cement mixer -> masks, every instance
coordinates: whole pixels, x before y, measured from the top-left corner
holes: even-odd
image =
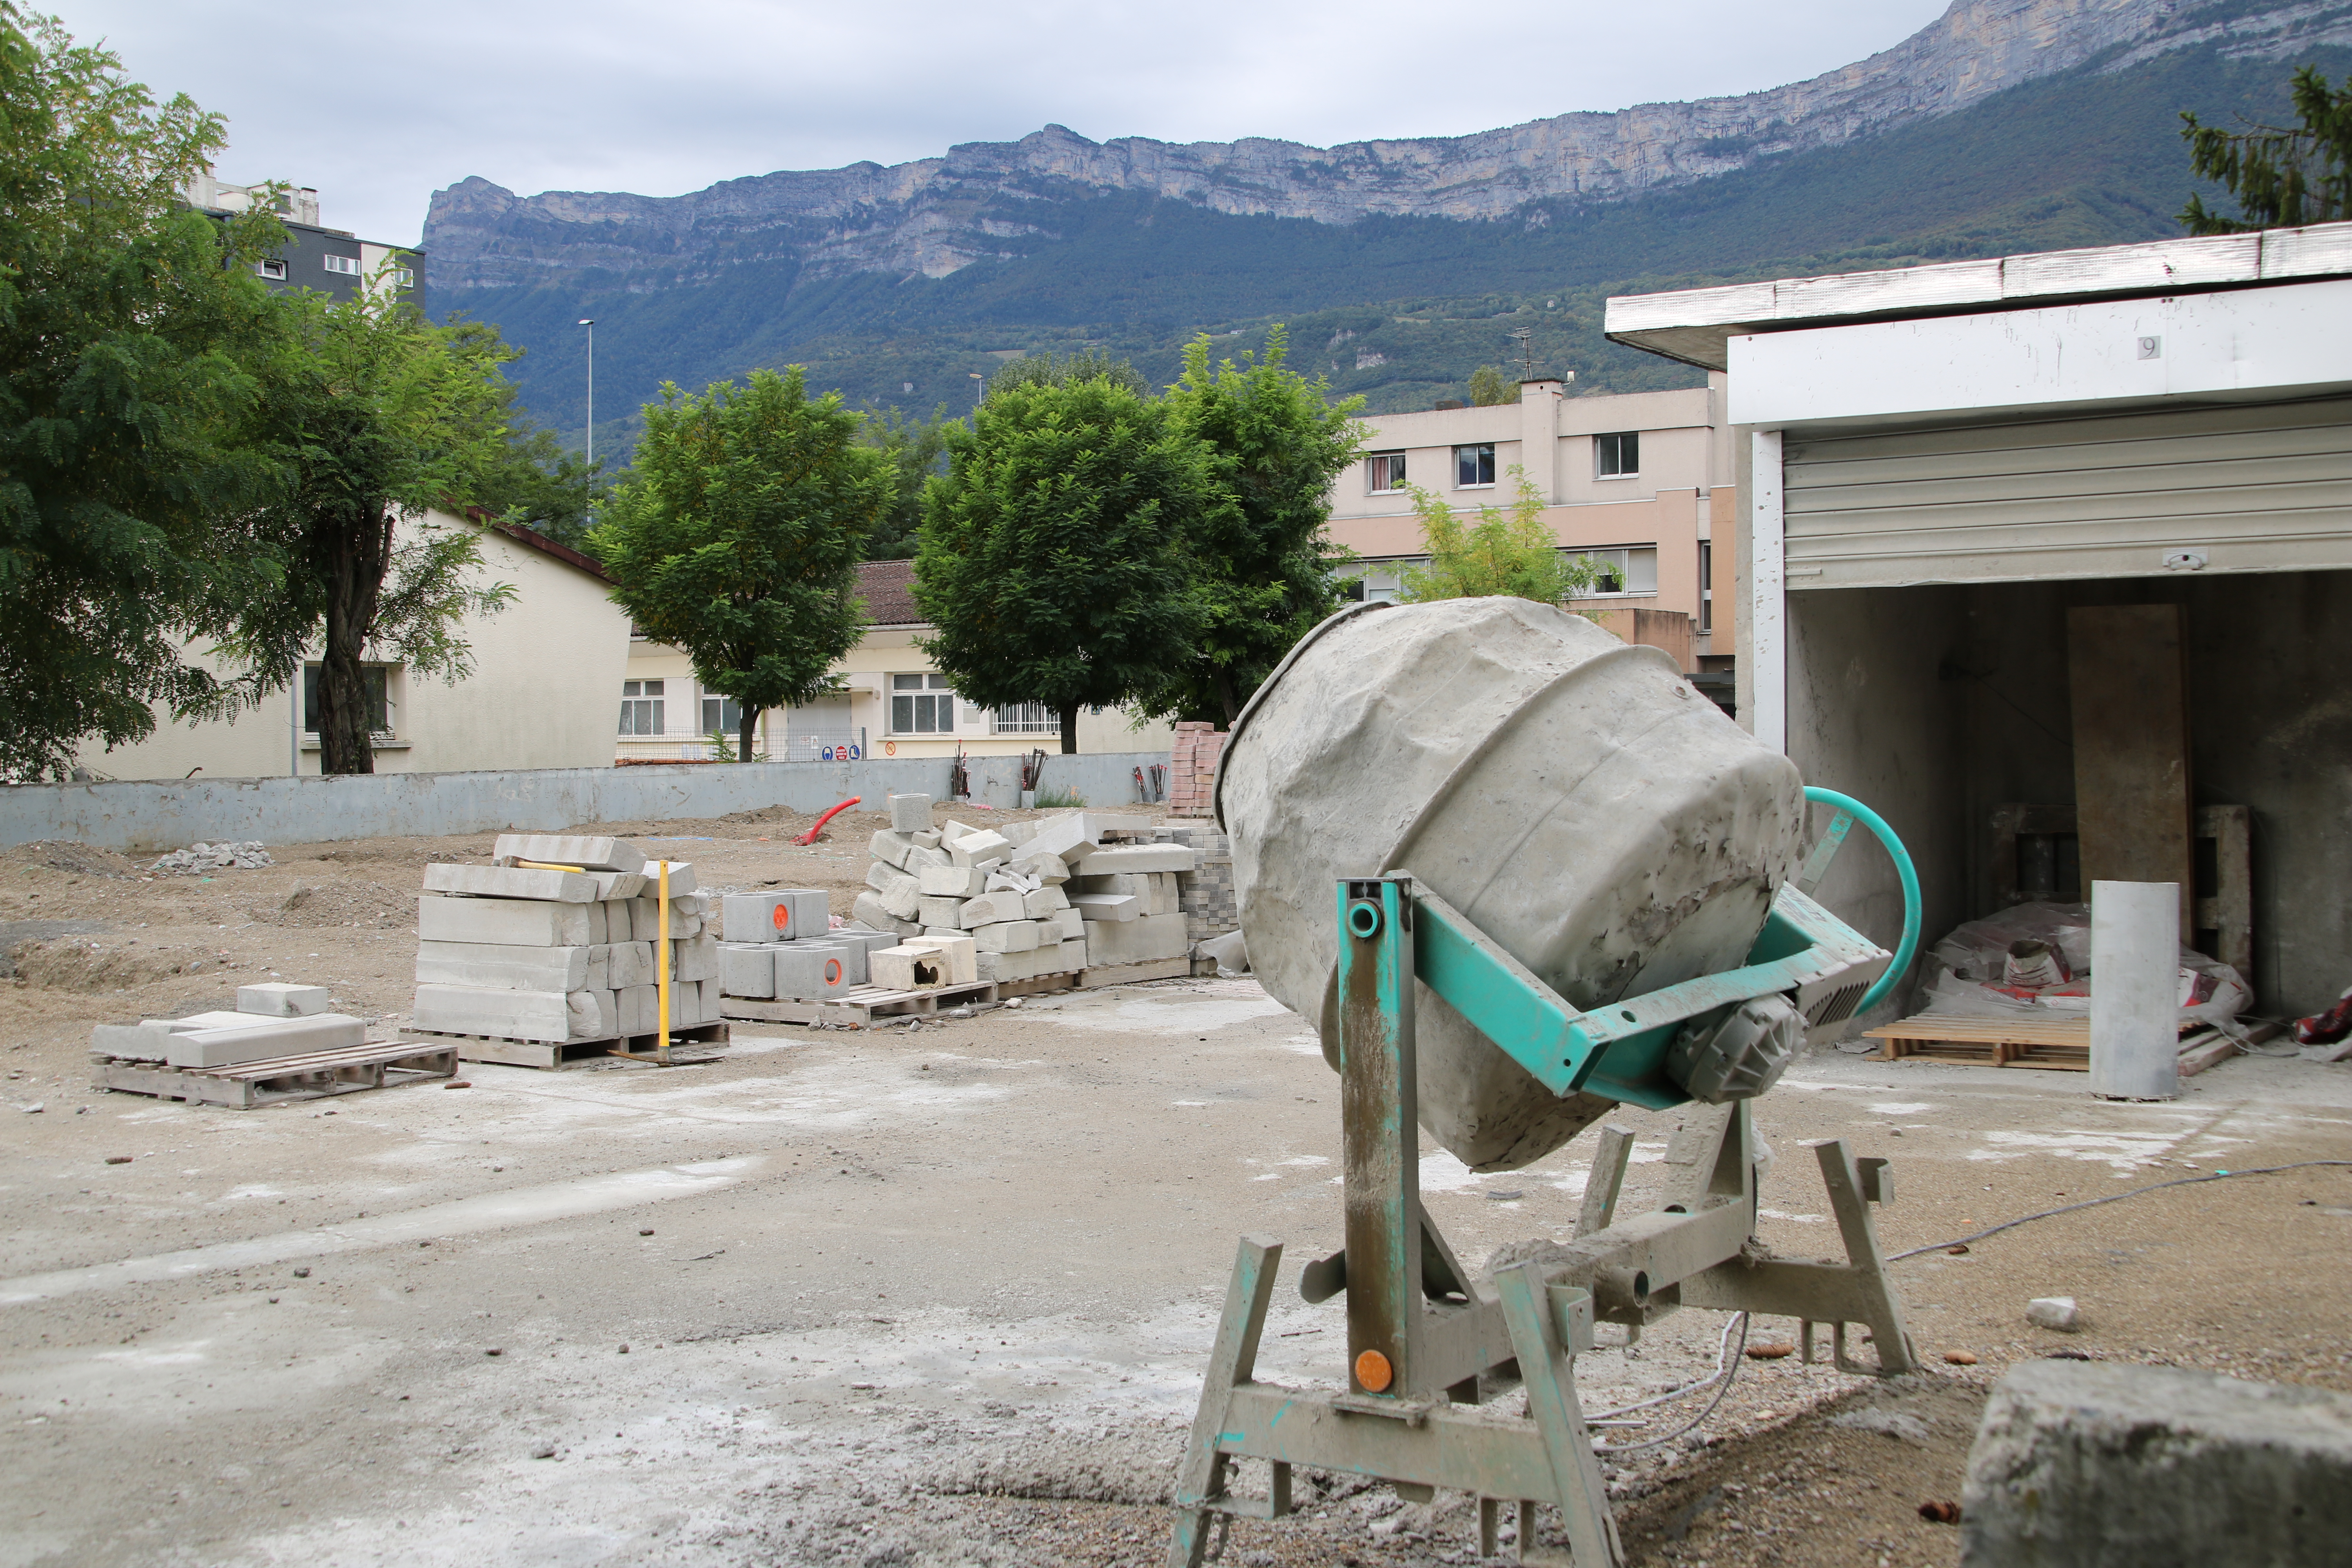
[[[1530,1549],[1538,1505],[1558,1508],[1578,1568],[1623,1560],[1572,1373],[1599,1321],[1639,1329],[1684,1305],[1797,1317],[1806,1360],[1824,1323],[1841,1370],[1896,1374],[1916,1364],[1869,1209],[1892,1196],[1885,1166],[1831,1142],[1815,1150],[1848,1255],[1845,1264],[1775,1260],[1754,1234],[1760,1149],[1748,1110],[1801,1048],[1806,1028],[1851,1018],[1895,983],[1918,939],[1918,888],[1901,844],[1867,807],[1802,781],[1699,694],[1663,651],[1631,646],[1558,606],[1493,597],[1345,610],[1311,632],[1262,686],[1232,728],[1215,780],[1215,812],[1234,844],[1237,900],[1252,968],[1276,999],[1318,1024],[1326,1058],[1341,1078],[1346,1247],[1299,1271],[1307,1301],[1345,1294],[1349,1348],[1345,1390],[1282,1388],[1255,1381],[1254,1360],[1283,1249],[1275,1237],[1244,1237],[1178,1488],[1171,1568],[1196,1568],[1224,1521],[1287,1513],[1293,1465],[1377,1477],[1423,1501],[1442,1487],[1477,1496],[1484,1552],[1496,1551],[1501,1508],[1517,1507],[1521,1552]],[[1476,1170],[1516,1169],[1555,1151],[1619,1104],[1688,1110],[1668,1151],[1666,1190],[1651,1214],[1615,1215],[1633,1135],[1603,1130],[1574,1240],[1505,1248],[1480,1277],[1458,1262],[1419,1202],[1419,1130]],[[1905,882],[1906,931],[1891,955],[1809,897],[1856,821],[1880,837]],[[1265,1493],[1243,1497],[1229,1485],[1243,1458],[1271,1462]],[[1463,1410],[1524,1387],[1524,1420]],[[1808,800],[1831,807],[1830,828],[1807,857]],[[1846,1328],[1869,1327],[1876,1365],[1846,1355]]]

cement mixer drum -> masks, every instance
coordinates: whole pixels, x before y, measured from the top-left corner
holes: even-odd
[[[1796,767],[1756,742],[1691,686],[1666,653],[1625,644],[1580,616],[1523,599],[1487,597],[1343,611],[1308,636],[1253,698],[1224,748],[1216,784],[1217,815],[1232,838],[1240,917],[1253,969],[1277,1001],[1320,1025],[1326,1056],[1336,1065],[1337,880],[1409,869],[1573,1005],[1588,1010],[1741,964],[1801,852],[1806,805]],[[1516,1169],[1558,1149],[1614,1103],[1587,1093],[1556,1098],[1430,991],[1416,986],[1420,1121],[1441,1145],[1475,1170]]]

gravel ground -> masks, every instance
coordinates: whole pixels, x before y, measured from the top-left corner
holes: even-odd
[[[17,968],[0,1036],[0,1568],[33,1563],[1146,1564],[1163,1560],[1167,1491],[1240,1232],[1272,1232],[1287,1243],[1261,1375],[1329,1384],[1345,1342],[1339,1303],[1308,1308],[1293,1289],[1297,1265],[1338,1245],[1337,1089],[1305,1027],[1248,981],[1171,981],[867,1033],[747,1027],[712,1065],[541,1072],[470,1066],[465,1092],[425,1085],[242,1114],[89,1090],[84,1052],[91,1023],[224,1005],[240,980],[316,981],[389,1034],[406,1011],[413,896],[428,858],[486,858],[490,835],[270,847],[275,867],[147,881],[137,862],[58,845],[0,852],[0,928]],[[1786,1359],[1748,1361],[1722,1409],[1688,1438],[1610,1465],[1628,1555],[1637,1563],[1953,1563],[1958,1534],[1917,1510],[1953,1498],[1983,1393],[2011,1362],[2062,1352],[2352,1389],[2352,1171],[2312,1170],[2176,1188],[1897,1265],[1925,1373],[1883,1383]],[[2077,1075],[1877,1062],[1811,1052],[1757,1110],[1778,1160],[1765,1184],[1763,1237],[1786,1256],[1835,1247],[1807,1142],[1832,1136],[1895,1160],[1898,1199],[1879,1219],[1893,1249],[2174,1175],[2352,1153],[2352,1068],[2246,1058],[2208,1072],[2164,1106],[2090,1101]],[[1290,1565],[1463,1563],[1475,1547],[1468,1499],[1419,1505],[1352,1479],[1302,1477],[1297,1517],[1235,1527],[1226,1562]],[[718,822],[614,825],[698,867],[705,887],[824,886],[845,912],[877,816],[855,812],[812,850],[786,842],[808,819],[777,812]],[[1573,1228],[1589,1139],[1526,1171],[1484,1177],[1427,1155],[1424,1202],[1465,1260]],[[1587,1409],[1630,1402],[1704,1374],[1725,1320],[1696,1310],[1579,1360]],[[1638,1137],[1625,1213],[1653,1190],[1673,1116],[1623,1112]],[[2078,1297],[2085,1330],[2060,1336],[2024,1323],[2029,1297]],[[1789,1322],[1759,1321],[1756,1342],[1792,1339]]]

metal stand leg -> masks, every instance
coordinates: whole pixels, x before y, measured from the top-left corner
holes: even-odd
[[[1834,1358],[1839,1370],[1857,1374],[1895,1374],[1915,1371],[1918,1360],[1905,1322],[1900,1300],[1892,1288],[1858,1165],[1843,1140],[1833,1140],[1815,1146],[1832,1212],[1838,1222],[1874,1342],[1879,1364],[1874,1368],[1850,1362],[1843,1352],[1842,1322],[1834,1337]]]
[[[1621,1194],[1635,1135],[1630,1129],[1610,1123],[1602,1128],[1593,1158],[1575,1233],[1579,1237],[1605,1229],[1612,1223],[1614,1209]]]
[[[1176,1519],[1168,1561],[1170,1568],[1201,1568],[1208,1546],[1212,1512],[1206,1505],[1222,1496],[1228,1458],[1217,1446],[1232,1390],[1253,1380],[1256,1355],[1282,1251],[1282,1243],[1267,1236],[1243,1237],[1205,1380],[1202,1396],[1180,1472],[1176,1492]],[[1277,1502],[1286,1505],[1287,1466],[1277,1475]]]
[[[1577,1568],[1622,1568],[1622,1553],[1600,1469],[1575,1391],[1571,1361],[1552,1310],[1550,1294],[1539,1266],[1530,1261],[1494,1277],[1527,1393],[1528,1412],[1539,1432]],[[1523,1510],[1520,1554],[1527,1554],[1528,1512]]]

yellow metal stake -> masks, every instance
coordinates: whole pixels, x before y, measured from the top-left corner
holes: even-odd
[[[659,861],[658,921],[659,934],[658,1004],[660,1016],[656,1057],[661,1065],[669,1065],[670,994],[670,977],[671,961],[669,876],[667,861]]]

